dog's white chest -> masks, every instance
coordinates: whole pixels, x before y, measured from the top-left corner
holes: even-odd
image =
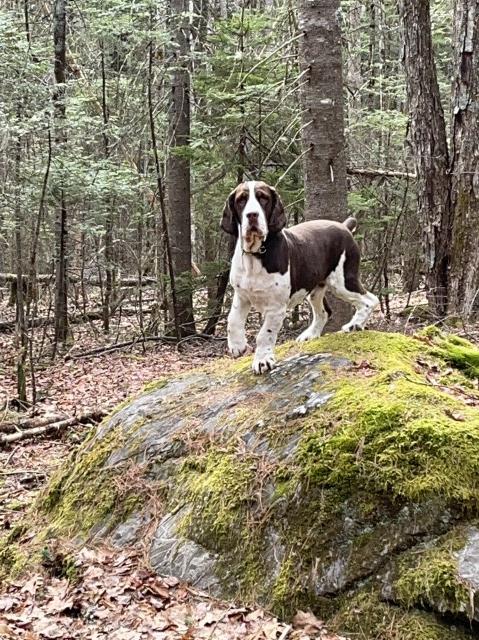
[[[289,269],[285,274],[275,273],[268,273],[258,258],[244,253],[236,248],[231,267],[230,282],[236,293],[240,296],[247,299],[254,308],[261,312],[273,306],[286,304],[290,293],[290,278]]]

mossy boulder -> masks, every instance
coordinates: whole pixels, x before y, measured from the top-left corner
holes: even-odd
[[[286,344],[278,350],[279,365],[271,374],[255,378],[250,372],[250,359],[219,361],[212,366],[154,384],[102,423],[40,495],[32,521],[39,533],[27,552],[61,536],[74,540],[109,537],[116,545],[140,543],[147,548],[151,564],[158,572],[173,574],[217,595],[261,602],[283,616],[308,606],[342,632],[350,631],[365,639],[430,640],[469,637],[479,619],[479,524],[479,393],[477,387],[479,353],[471,343],[430,330],[416,337],[374,332],[329,335],[304,345]]]

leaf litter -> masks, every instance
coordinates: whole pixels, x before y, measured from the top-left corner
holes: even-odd
[[[324,640],[341,640],[339,636],[328,633],[323,623],[310,612],[298,612],[289,626],[258,607],[254,609],[220,601],[172,577],[159,577],[144,565],[142,554],[135,549],[125,550],[84,547],[70,557],[70,566],[74,567],[75,578],[55,577],[44,571],[31,574],[20,581],[12,580],[2,586],[0,598],[0,639],[16,638],[26,640],[56,639],[69,640],[239,640],[275,640],[320,638]]]

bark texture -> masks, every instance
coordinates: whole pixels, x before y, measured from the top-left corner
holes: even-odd
[[[452,206],[454,211],[450,282],[450,310],[466,317],[479,309],[479,252],[478,247],[479,227],[479,0],[456,0],[455,7],[454,46],[455,76],[454,80],[451,143]]]
[[[451,222],[451,211],[449,161],[444,113],[441,103],[432,46],[429,0],[401,0],[399,4],[400,14],[404,35],[404,61],[406,76],[406,85],[410,119],[410,127],[409,136],[414,156],[417,176],[418,204],[418,212],[423,228],[429,301],[432,311],[439,316],[444,316],[447,308],[450,230]]]
[[[55,224],[55,343],[65,343],[68,332],[67,295],[67,214],[65,195],[62,184],[60,184]],[[66,139],[65,130],[66,109],[65,104],[66,58],[66,0],[55,0],[54,9],[54,49],[55,57],[54,64],[55,88],[53,94],[55,129],[55,144],[57,154],[61,156]]]
[[[342,221],[347,217],[347,190],[345,140],[344,131],[343,78],[339,0],[299,0],[299,28],[303,35],[299,45],[300,66],[306,77],[301,91],[302,115],[302,135],[305,207],[305,220],[324,218]],[[325,330],[337,330],[351,318],[352,306],[333,298],[328,298],[333,315]]]
[[[191,261],[192,257],[191,238],[191,204],[189,144],[190,140],[190,97],[188,21],[184,19],[189,6],[185,0],[170,0],[171,22],[174,43],[171,49],[171,71],[169,124],[170,128],[170,150],[167,166],[167,195],[172,259],[176,286],[178,320],[181,334],[186,335],[195,332],[191,285]]]
[[[340,17],[340,0],[299,0],[299,28],[304,36],[300,41],[300,63],[302,71],[307,71],[307,82],[303,85],[301,96],[303,111],[303,122],[302,139],[304,152],[305,219],[327,218],[341,221],[347,217],[347,193],[343,101],[343,89]]]

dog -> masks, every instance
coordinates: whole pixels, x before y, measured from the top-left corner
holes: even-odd
[[[230,283],[235,291],[227,323],[228,350],[234,358],[244,354],[248,348],[245,332],[245,322],[252,306],[263,315],[263,323],[256,340],[256,348],[252,366],[254,373],[259,375],[273,369],[275,365],[274,350],[277,338],[288,308],[295,306],[305,298],[309,301],[313,315],[311,325],[297,337],[298,342],[320,337],[332,312],[325,299],[325,291],[330,291],[337,297],[352,304],[356,308],[352,320],[342,327],[342,331],[362,330],[379,300],[375,295],[365,290],[359,279],[360,251],[352,234],[356,227],[356,220],[350,217],[342,223],[326,220],[308,221],[286,229],[286,216],[280,196],[274,188],[261,181],[248,181],[238,185],[227,198],[222,217],[221,226],[224,231],[237,237],[230,273]]]

